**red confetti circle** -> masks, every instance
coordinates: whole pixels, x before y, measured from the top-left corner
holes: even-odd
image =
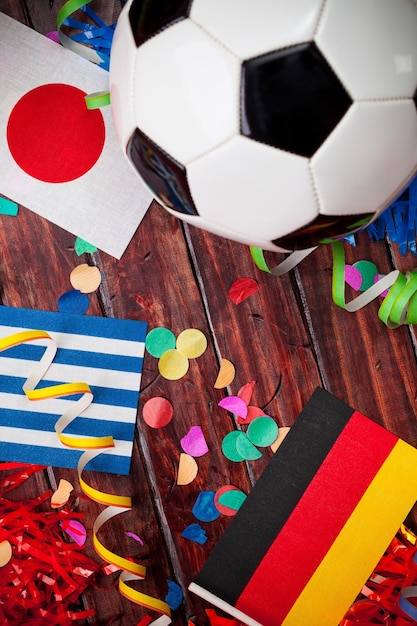
[[[217,490],[215,494],[214,503],[218,511],[224,515],[229,516],[234,516],[238,511],[228,506],[226,506],[219,502],[221,495],[229,491],[241,491],[237,487],[228,484],[221,487]]]
[[[153,397],[144,404],[142,413],[144,421],[152,428],[161,428],[167,425],[171,420],[173,416],[173,408],[171,403],[166,399],[162,397]]]
[[[88,110],[85,101],[86,93],[75,87],[64,84],[49,84],[35,88],[24,95],[13,108],[7,124],[7,141],[12,156],[19,167],[32,177],[47,183],[59,183],[75,180],[90,170],[99,158],[103,148],[105,139],[105,126],[102,114],[98,109]]]

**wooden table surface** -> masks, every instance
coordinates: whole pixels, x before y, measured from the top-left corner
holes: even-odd
[[[105,545],[123,555],[137,557],[147,566],[147,577],[137,589],[163,599],[167,592],[167,580],[177,581],[184,593],[184,602],[173,614],[173,624],[180,626],[191,619],[196,626],[209,624],[204,610],[209,606],[186,590],[231,519],[223,515],[213,522],[202,523],[209,538],[204,546],[180,536],[185,527],[196,521],[191,510],[200,490],[215,490],[230,483],[248,493],[273,453],[266,449],[261,460],[238,464],[227,460],[221,450],[222,437],[237,427],[233,416],[217,406],[226,393],[234,394],[246,383],[256,380],[252,401],[283,426],[291,425],[315,388],[320,385],[411,444],[417,446],[416,395],[416,340],[413,326],[390,330],[377,319],[378,301],[352,315],[333,304],[331,295],[332,251],[327,245],[319,248],[291,272],[279,278],[259,271],[254,265],[248,248],[184,225],[153,203],[121,260],[117,260],[100,251],[79,257],[74,250],[75,236],[38,217],[27,208],[20,207],[18,217],[0,216],[0,298],[3,305],[56,311],[59,296],[70,289],[69,274],[81,262],[99,266],[104,279],[98,292],[90,297],[91,303],[87,314],[146,321],[150,329],[161,326],[168,327],[176,334],[191,327],[203,330],[209,345],[203,356],[191,362],[187,375],[176,381],[165,380],[158,372],[157,360],[146,353],[130,477],[87,472],[89,483],[99,489],[129,493],[133,498],[133,510],[109,522],[101,536]],[[106,590],[89,590],[85,597],[86,607],[96,607],[96,618],[88,622],[104,624],[116,616],[112,623],[135,626],[148,611],[124,599],[116,589],[108,584]],[[372,243],[365,232],[357,237],[357,248],[346,245],[347,262],[372,259],[382,274],[396,267],[405,273],[417,264],[410,252],[406,257],[387,242]],[[56,29],[55,17],[64,0],[55,0],[51,9],[49,0],[0,0],[0,10],[42,33]],[[191,485],[179,486],[176,481],[181,437],[193,426],[201,425],[210,451],[198,460],[199,473]],[[151,429],[142,418],[143,403],[155,396],[164,396],[174,405],[174,419],[163,429]],[[77,471],[52,468],[26,482],[26,495],[33,497],[65,478],[77,485]],[[227,293],[234,280],[247,276],[259,282],[259,292],[235,306]],[[236,377],[227,390],[213,388],[222,357],[231,360],[236,368]],[[94,0],[92,6],[109,25],[121,11],[118,0]],[[91,534],[92,523],[103,507],[85,499],[79,501]],[[125,536],[124,531],[135,531],[146,542],[144,550]],[[100,562],[88,538],[87,552]],[[406,521],[415,528],[415,510]],[[281,260],[271,255],[270,262]]]

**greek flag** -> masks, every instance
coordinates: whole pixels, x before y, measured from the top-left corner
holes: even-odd
[[[36,389],[66,383],[87,382],[93,394],[93,402],[84,412],[73,420],[65,430],[65,434],[87,437],[113,436],[115,446],[105,450],[87,465],[86,469],[122,474],[129,473],[136,419],[147,325],[142,321],[123,320],[0,306],[0,339],[28,330],[45,330],[57,344],[57,354]],[[67,447],[60,442],[54,427],[56,422],[68,407],[81,396],[76,395],[32,401],[27,398],[22,387],[44,354],[47,343],[46,339],[37,339],[0,352],[0,460],[75,468],[83,451]]]

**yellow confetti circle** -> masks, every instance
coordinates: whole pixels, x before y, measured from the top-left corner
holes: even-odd
[[[73,269],[70,275],[70,282],[74,289],[78,290],[82,293],[92,293],[98,288],[101,282],[101,274],[99,268],[95,266],[90,266],[87,264],[80,264]]]
[[[207,347],[207,340],[203,332],[197,329],[190,328],[183,331],[177,336],[176,346],[177,350],[184,356],[188,358],[197,358],[203,354]]]
[[[184,376],[188,372],[189,363],[188,358],[181,353],[176,349],[169,349],[159,358],[158,367],[159,371],[164,378],[171,380],[177,380]]]

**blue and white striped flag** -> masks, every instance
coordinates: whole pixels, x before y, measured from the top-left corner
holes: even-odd
[[[46,331],[58,346],[56,356],[36,389],[66,383],[84,382],[89,385],[93,394],[93,403],[65,429],[65,433],[88,437],[113,436],[115,447],[107,449],[88,464],[86,469],[122,474],[129,473],[135,427],[147,326],[144,322],[15,308],[0,306],[0,339],[29,329]],[[38,339],[0,352],[0,460],[75,468],[83,451],[66,447],[60,442],[54,427],[59,418],[69,406],[81,396],[76,396],[30,401],[21,388],[44,353],[47,340]]]

